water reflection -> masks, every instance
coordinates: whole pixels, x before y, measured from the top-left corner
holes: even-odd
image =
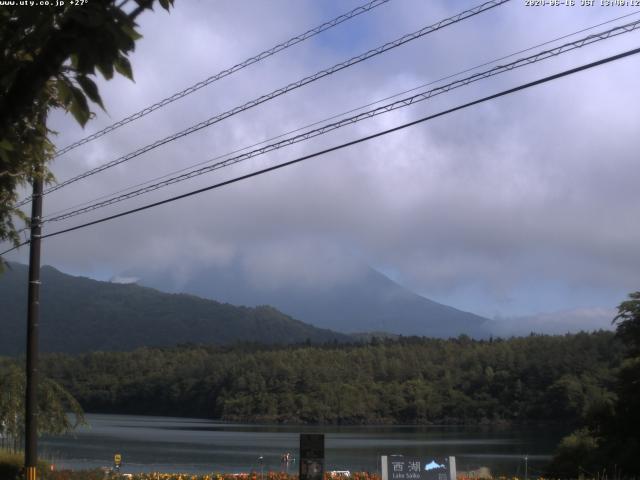
[[[379,456],[387,454],[403,454],[409,456],[457,456],[458,470],[470,470],[486,465],[496,474],[522,474],[524,467],[524,455],[528,456],[529,471],[533,474],[540,472],[564,432],[546,427],[509,428],[429,426],[359,426],[337,427],[232,424],[199,419],[87,414],[88,425],[70,435],[44,438],[41,442],[41,451],[59,467],[72,468],[92,468],[111,465],[115,452],[123,455],[122,472],[154,471],[203,473],[208,472],[243,472],[261,469],[257,459],[262,456],[265,470],[281,470],[281,454],[290,451],[296,460],[298,456],[298,433],[321,432],[326,434],[326,469],[379,471]],[[297,462],[292,462],[289,467],[291,471],[297,471]]]

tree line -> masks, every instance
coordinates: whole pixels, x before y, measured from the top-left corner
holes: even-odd
[[[249,344],[226,347],[187,345],[170,348],[143,348],[130,352],[97,352],[77,355],[51,354],[43,358],[44,373],[67,389],[87,411],[144,414],[197,416],[234,421],[263,422],[353,424],[376,423],[459,423],[551,421],[579,423],[614,401],[615,374],[622,360],[622,346],[610,331],[559,336],[533,335],[525,338],[474,340],[464,336],[448,340],[406,337],[395,340],[375,338],[367,344],[270,347]]]

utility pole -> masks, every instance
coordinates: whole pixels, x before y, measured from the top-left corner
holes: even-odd
[[[525,461],[525,480],[528,480],[528,455],[525,455],[524,459]]]
[[[43,189],[43,164],[38,164],[35,168],[33,180],[32,211],[30,225],[29,281],[28,289],[26,379],[25,444],[25,462],[26,480],[37,480],[37,415],[38,355],[38,332],[40,301],[40,262],[41,240],[42,197]]]

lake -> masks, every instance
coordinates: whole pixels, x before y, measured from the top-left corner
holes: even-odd
[[[122,454],[123,472],[155,471],[196,473],[261,471],[258,457],[264,457],[264,470],[281,470],[280,456],[288,451],[298,460],[299,433],[326,433],[326,470],[379,471],[380,456],[398,454],[409,456],[456,456],[458,471],[488,466],[494,474],[524,475],[526,457],[529,476],[541,474],[560,438],[568,432],[541,426],[520,428],[511,427],[387,426],[297,426],[234,424],[201,419],[122,415],[88,414],[86,418],[89,424],[68,435],[40,439],[40,455],[53,461],[57,468],[81,469],[111,466],[115,452]],[[297,472],[297,461],[289,466],[290,472]]]

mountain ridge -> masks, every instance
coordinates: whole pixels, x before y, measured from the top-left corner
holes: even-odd
[[[385,332],[390,334],[409,336],[415,335],[442,338],[456,337],[462,334],[477,338],[489,337],[490,333],[486,328],[487,318],[430,300],[400,285],[375,269],[366,267],[350,280],[331,284],[323,284],[318,287],[292,284],[288,286],[272,286],[267,278],[260,286],[244,272],[237,263],[222,267],[212,267],[196,268],[187,275],[170,269],[150,271],[127,271],[122,275],[137,278],[139,284],[155,288],[161,291],[189,293],[205,298],[228,302],[235,305],[253,305],[268,304],[293,317],[320,328],[326,328],[348,334],[367,332]]]
[[[68,275],[50,266],[44,266],[41,270],[42,285],[41,298],[40,341],[42,351],[76,353],[97,350],[130,350],[143,346],[172,346],[183,343],[224,345],[242,342],[256,342],[270,344],[302,343],[308,340],[314,343],[353,341],[346,335],[308,325],[285,314],[270,306],[240,307],[187,294],[166,293],[139,285],[105,282],[83,277]],[[27,266],[12,262],[0,277],[0,303],[3,307],[1,319],[3,334],[0,338],[0,354],[22,354],[26,342],[24,321],[26,317],[27,295]]]

